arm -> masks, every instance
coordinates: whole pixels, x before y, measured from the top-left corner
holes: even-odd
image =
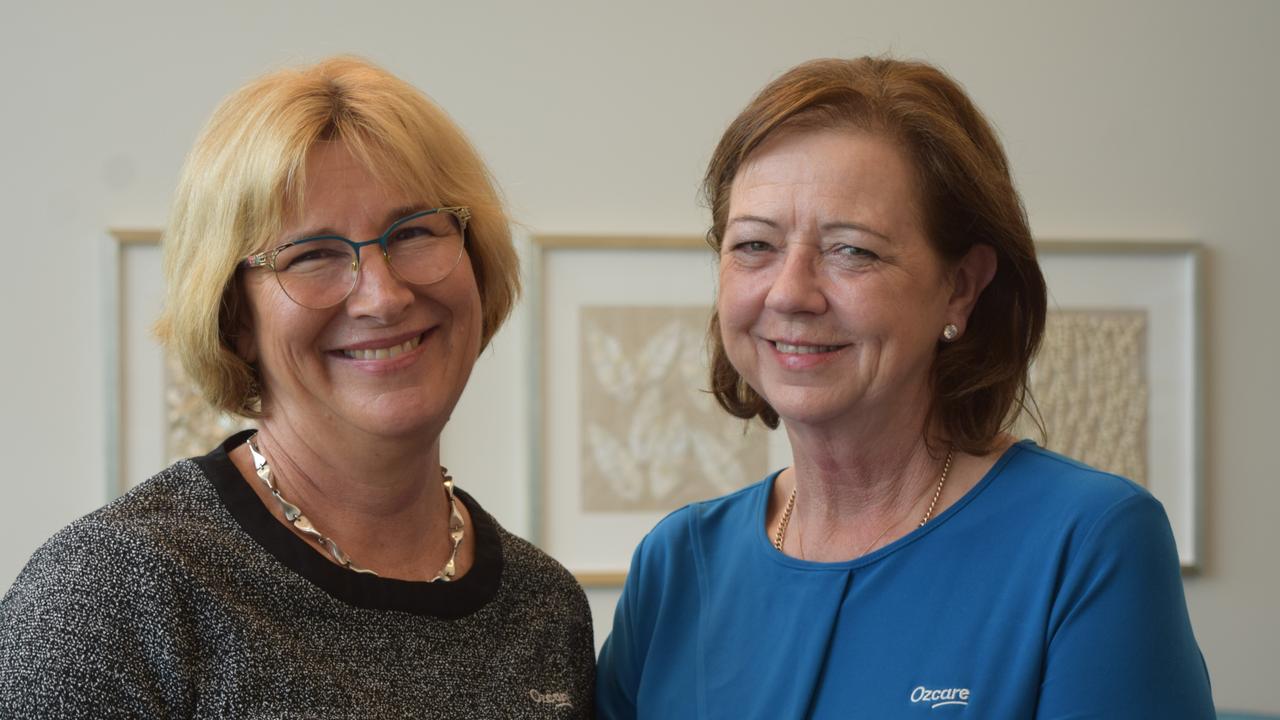
[[[591,611],[585,592],[575,581],[572,586],[575,593],[576,612],[571,614],[569,627],[566,633],[569,647],[569,674],[573,681],[572,685],[575,689],[574,697],[583,698],[577,717],[588,718],[597,717],[594,709],[595,695],[595,670],[596,666],[595,645]]]
[[[635,551],[622,593],[615,610],[612,630],[602,649],[598,660],[596,685],[597,717],[603,720],[622,720],[637,717],[636,698],[644,655],[636,625],[636,613],[639,607],[638,597],[641,580],[644,542]]]
[[[1173,535],[1161,505],[1147,494],[1130,496],[1108,509],[1091,528],[1065,568],[1052,613],[1037,718],[1215,718],[1206,668],[1192,632],[1186,608]]]
[[[35,554],[0,604],[0,716],[80,718],[168,717],[175,700],[174,692],[180,681],[172,666],[164,682],[160,676],[171,647],[166,639],[171,628],[158,626],[149,607],[168,595],[145,573],[131,573],[132,566],[148,563],[148,557],[138,554],[106,529],[81,523],[58,534]]]

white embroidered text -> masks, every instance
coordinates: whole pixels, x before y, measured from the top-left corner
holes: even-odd
[[[565,692],[542,693],[534,689],[530,689],[528,694],[533,701],[543,704],[552,704],[558,708],[565,707],[572,708],[573,706],[569,694]]]
[[[923,686],[919,686],[913,689],[910,697],[911,703],[929,703],[931,708],[936,708],[951,705],[963,705],[967,706],[971,690],[964,688],[930,689]]]

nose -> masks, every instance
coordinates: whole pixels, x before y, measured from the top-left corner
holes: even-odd
[[[389,322],[395,320],[410,307],[414,299],[413,288],[394,274],[387,259],[377,245],[362,247],[356,286],[346,300],[347,313],[357,317],[375,317]]]
[[[765,304],[768,309],[781,313],[793,314],[797,313],[820,314],[826,310],[827,302],[821,286],[817,259],[817,248],[806,244],[789,242],[781,266],[774,277],[765,299]]]

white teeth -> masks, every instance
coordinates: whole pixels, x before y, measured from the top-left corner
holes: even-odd
[[[796,345],[787,344],[776,340],[774,344],[778,351],[787,354],[811,354],[827,352],[831,352],[839,349],[839,346]]]
[[[376,360],[393,358],[402,353],[416,348],[421,343],[421,336],[417,336],[401,344],[377,349],[343,350],[343,354],[348,358],[360,360]]]

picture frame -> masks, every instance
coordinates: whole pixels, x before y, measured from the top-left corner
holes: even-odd
[[[717,269],[715,254],[702,238],[690,236],[590,236],[536,235],[532,237],[532,412],[533,479],[531,528],[535,542],[566,565],[584,586],[621,586],[632,551],[645,533],[668,513],[689,501],[719,495],[759,480],[776,458],[776,434],[726,415],[703,389],[707,387],[705,336],[714,297]],[[646,382],[662,385],[659,401],[642,390],[628,392]],[[672,448],[672,457],[647,456],[638,446]],[[691,481],[663,469],[681,464]],[[673,363],[652,359],[679,356]],[[620,357],[617,369],[606,357]]]
[[[715,256],[701,237],[692,236],[659,237],[534,235],[530,300],[532,305],[531,431],[532,451],[531,532],[537,542],[568,565],[586,586],[621,585],[629,555],[644,534],[674,506],[633,512],[580,510],[582,452],[558,423],[577,422],[567,405],[579,391],[565,384],[580,363],[563,354],[579,344],[564,320],[565,307],[637,304],[711,308],[716,282]],[[1037,243],[1039,259],[1050,293],[1050,331],[1058,313],[1136,311],[1146,315],[1145,373],[1149,406],[1139,443],[1147,460],[1145,473],[1129,472],[1160,500],[1168,513],[1184,572],[1197,572],[1201,561],[1201,512],[1205,458],[1204,439],[1203,248],[1194,242],[1054,241]],[[163,294],[158,230],[118,229],[109,231],[111,261],[106,312],[110,346],[107,365],[108,499],[119,495],[184,453],[171,446],[174,387],[182,383],[151,333]],[[781,433],[763,433],[767,470],[788,464],[791,456]],[[235,430],[226,420],[184,411],[183,416],[198,417],[205,439]],[[1059,444],[1063,434],[1049,427],[1048,447],[1103,466],[1092,457]],[[706,387],[705,374],[695,373],[688,384],[692,393]],[[742,471],[743,486],[763,476],[757,467]]]
[[[160,249],[161,231],[154,229],[114,229],[107,231],[111,239],[106,309],[109,344],[107,356],[107,499],[114,499],[178,459],[204,454],[218,442],[249,423],[220,412],[206,403],[174,358],[163,351],[153,332],[162,306],[164,288]]]
[[[1191,241],[1136,241],[1056,240],[1037,243],[1038,258],[1049,290],[1049,326],[1038,364],[1043,364],[1052,344],[1055,316],[1067,313],[1136,313],[1145,317],[1145,346],[1140,351],[1140,366],[1145,377],[1147,406],[1140,442],[1145,448],[1145,472],[1138,474],[1106,466],[1085,452],[1075,452],[1061,445],[1070,442],[1050,426],[1047,447],[1129,476],[1142,484],[1163,504],[1172,528],[1183,572],[1199,572],[1202,558],[1201,520],[1205,459],[1205,348],[1203,340],[1204,248]],[[1127,426],[1119,418],[1097,417],[1099,427],[1110,428],[1102,440],[1117,445]],[[1039,400],[1053,395],[1049,388],[1038,388],[1034,366],[1032,388]],[[1130,414],[1128,430],[1135,420]]]
[[[583,468],[592,462],[584,451],[580,398],[584,381],[583,342],[591,308],[602,306],[705,306],[709,313],[716,287],[716,257],[701,237],[666,237],[533,235],[531,348],[532,532],[535,541],[565,564],[585,586],[621,586],[632,551],[647,532],[673,508],[592,509],[584,498]],[[1166,506],[1185,573],[1199,569],[1201,487],[1204,464],[1203,433],[1202,248],[1193,242],[1044,241],[1036,244],[1051,298],[1044,366],[1054,361],[1050,339],[1084,333],[1127,333],[1136,345],[1127,357],[1108,355],[1056,366],[1095,373],[1101,362],[1131,370],[1129,375],[1112,370],[1102,373],[1116,383],[1141,377],[1142,387],[1125,391],[1140,394],[1147,410],[1108,418],[1097,427],[1130,427],[1128,453],[1140,455],[1141,482]],[[772,470],[791,463],[784,433],[770,432],[759,443],[767,449],[765,469]],[[1072,395],[1044,383],[1046,424],[1053,425],[1056,397],[1070,401]],[[1091,444],[1109,451],[1101,456],[1108,462],[1125,455],[1114,437],[1089,437]],[[1048,448],[1055,449],[1073,438],[1071,433],[1049,427]],[[743,472],[741,486],[760,480],[764,472]],[[1142,426],[1133,431],[1131,417],[1142,417]],[[706,374],[697,379],[696,388],[707,387]],[[638,347],[622,348],[624,354],[638,354]]]
[[[109,331],[106,369],[107,407],[107,499],[116,498],[164,466],[163,435],[163,353],[150,332],[162,303],[163,288],[160,245],[161,231],[152,229],[110,229],[109,234],[111,260],[106,285],[107,297],[104,303]]]

